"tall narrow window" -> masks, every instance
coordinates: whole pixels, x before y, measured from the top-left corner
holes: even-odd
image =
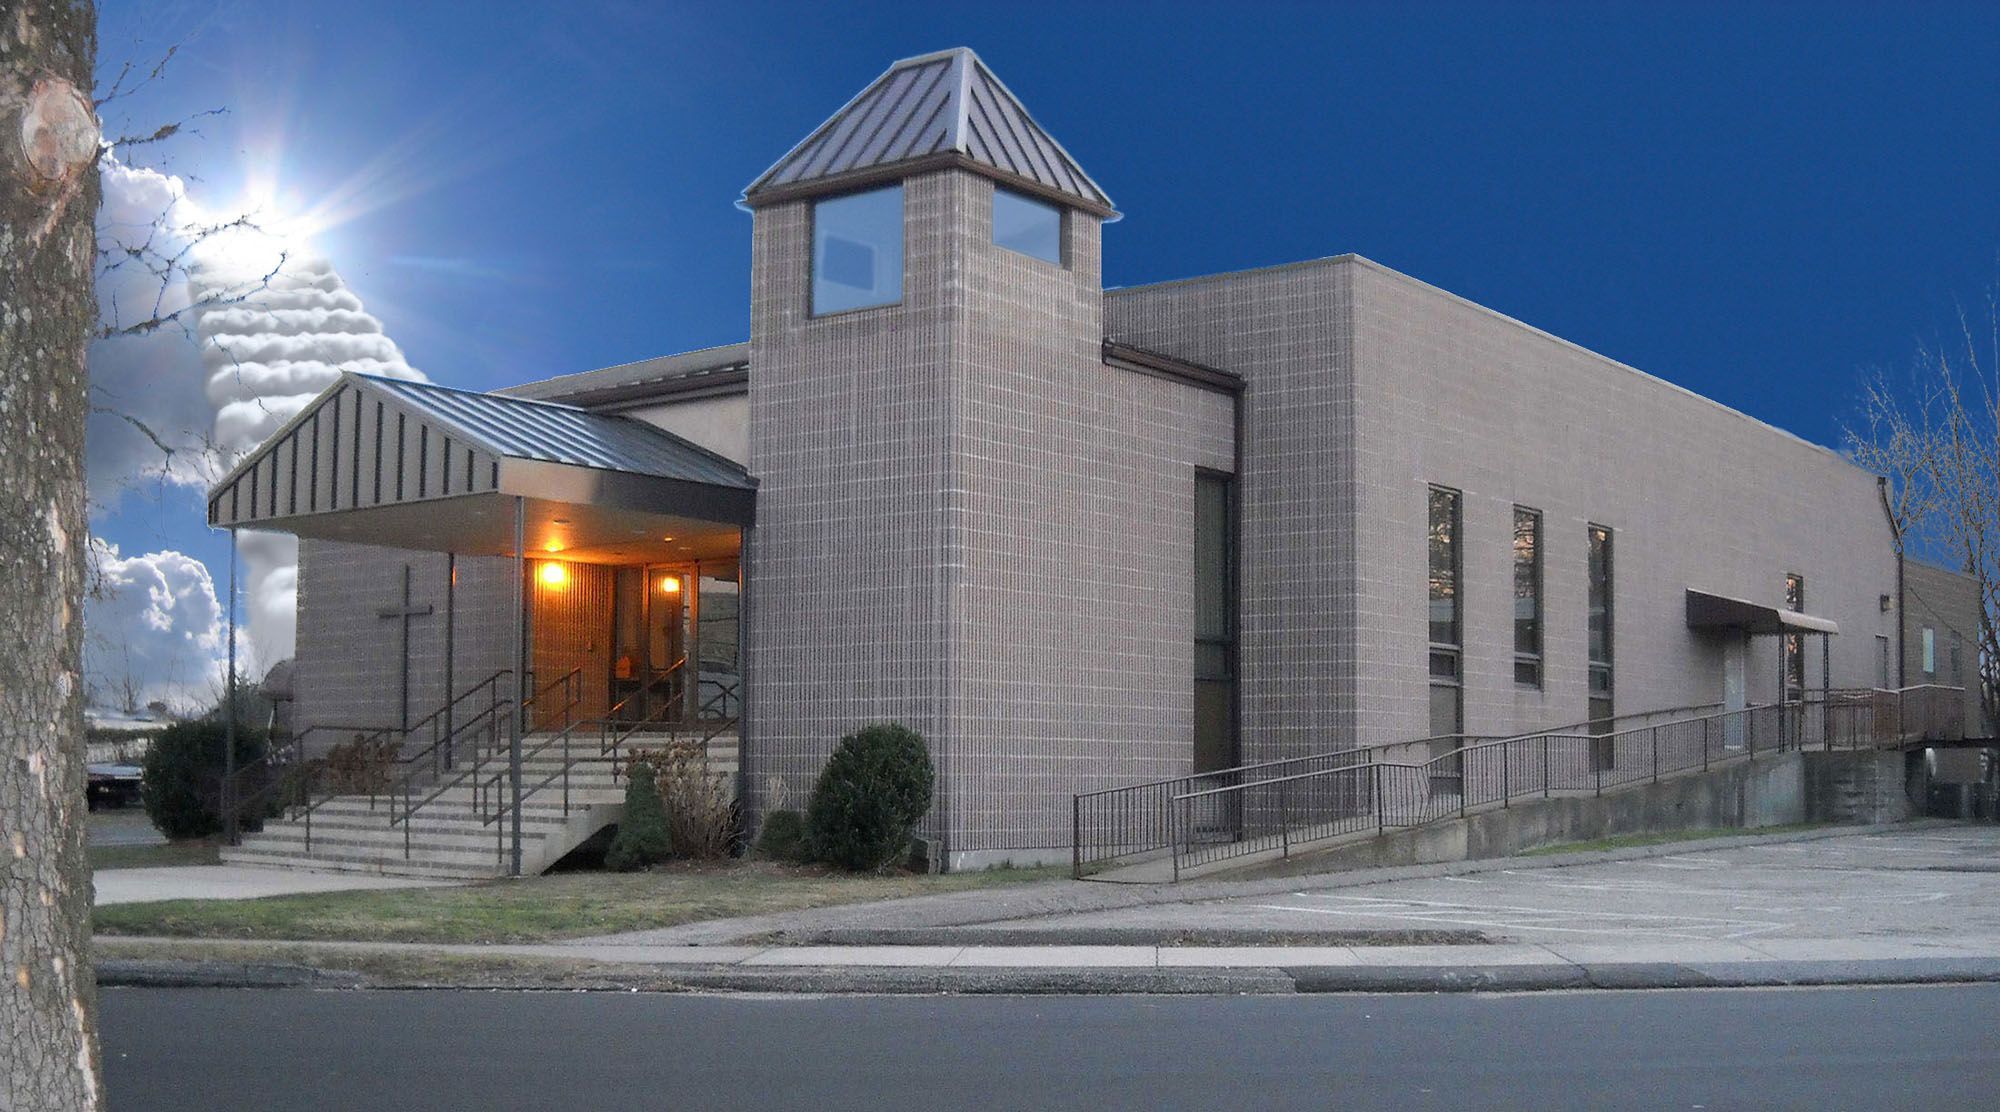
[[[1804,697],[1805,679],[1805,661],[1804,638],[1802,634],[1786,634],[1784,642],[1785,697],[1787,701],[1802,701]],[[1785,604],[1787,609],[1794,612],[1803,612],[1805,603],[1805,582],[1803,576],[1795,573],[1788,573],[1785,578]]]
[[[1542,687],[1542,632],[1543,612],[1542,595],[1541,514],[1535,510],[1517,506],[1514,510],[1513,567],[1515,680],[1518,685],[1537,688]]]
[[[1937,674],[1935,632],[1934,627],[1926,626],[1921,628],[1921,647],[1922,671],[1925,679],[1935,679]]]
[[[812,210],[812,313],[821,314],[895,303],[901,299],[903,271],[903,191],[898,185],[817,201]]]
[[[1240,764],[1235,731],[1236,609],[1235,537],[1232,478],[1224,474],[1198,472],[1195,485],[1194,598],[1195,772],[1205,772]]]
[[[1463,732],[1462,630],[1461,498],[1460,492],[1440,487],[1430,487],[1428,501],[1428,605],[1430,694],[1429,705],[1429,735],[1435,738],[1455,737]]]
[[[1062,210],[1056,206],[997,186],[993,191],[992,230],[993,242],[1002,248],[1060,265],[1062,261]]]
[[[1951,684],[1955,686],[1964,686],[1964,679],[1962,667],[1962,652],[1963,642],[1960,634],[1954,630],[1951,635],[1949,649],[1949,676]]]
[[[1593,524],[1588,526],[1588,652],[1589,690],[1588,715],[1593,724],[1606,728],[1613,715],[1614,680],[1613,676],[1614,612],[1613,531],[1606,527]]]

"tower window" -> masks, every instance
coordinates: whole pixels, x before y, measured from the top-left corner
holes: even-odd
[[[901,185],[897,185],[818,201],[813,208],[812,311],[815,315],[896,303],[901,299],[903,272],[903,195]]]
[[[1012,251],[1060,265],[1062,261],[1062,210],[1058,207],[997,186],[993,192],[992,231],[994,244]]]

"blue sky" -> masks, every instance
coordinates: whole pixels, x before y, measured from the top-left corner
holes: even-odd
[[[196,196],[220,205],[262,179],[293,209],[343,197],[317,243],[416,367],[441,383],[485,388],[746,337],[750,219],[731,205],[744,185],[897,57],[969,44],[1111,194],[1126,218],[1105,233],[1105,284],[1128,285],[1354,251],[1825,443],[1835,443],[1861,369],[1906,364],[1917,341],[1950,327],[1954,299],[1976,302],[2000,275],[2000,5],[1232,5],[445,3],[159,3],[113,0],[101,8],[100,53],[106,68],[183,44],[166,77],[124,105],[131,119],[152,125],[227,106],[163,153]],[[127,551],[164,545],[218,559],[191,496],[155,506],[129,500],[98,524]]]

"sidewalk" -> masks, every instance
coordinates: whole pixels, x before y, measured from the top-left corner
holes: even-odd
[[[183,899],[237,900],[303,893],[446,886],[460,883],[455,881],[396,877],[359,873],[322,872],[223,864],[98,870],[93,875],[95,906]]]
[[[2000,981],[2000,828],[1925,823],[1746,836],[1542,857],[1164,888],[1059,882],[798,911],[594,938],[507,945],[101,939],[99,974],[104,984],[527,988],[688,991],[933,993],[1246,993],[1499,991]]]

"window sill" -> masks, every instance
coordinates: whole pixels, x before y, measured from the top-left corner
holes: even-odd
[[[902,298],[895,301],[821,312],[809,309],[806,319],[813,321],[830,320],[883,310],[902,307],[904,303]]]

